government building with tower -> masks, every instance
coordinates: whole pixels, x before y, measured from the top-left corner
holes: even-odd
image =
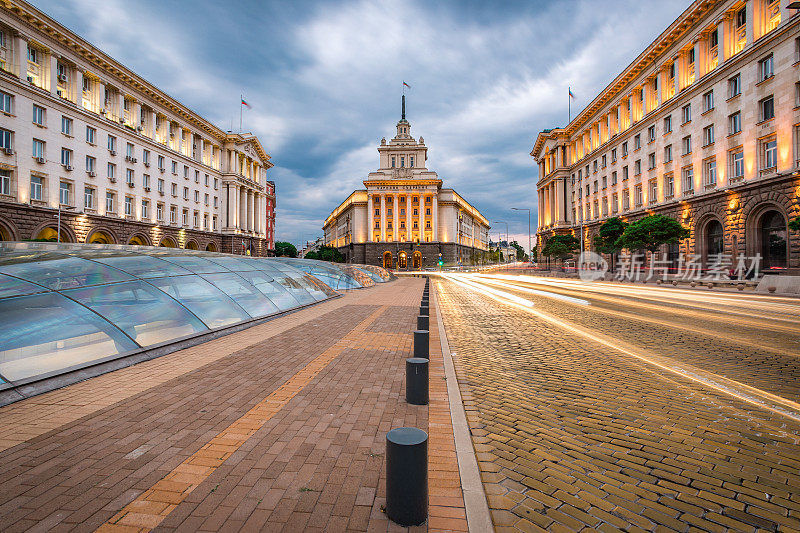
[[[324,241],[326,245],[337,248],[350,263],[372,264],[399,270],[414,270],[437,265],[440,260],[447,265],[473,265],[488,262],[489,224],[485,217],[454,190],[441,187],[443,183],[436,173],[427,168],[427,148],[422,137],[417,140],[410,134],[411,127],[405,116],[405,96],[403,96],[401,118],[397,125],[397,135],[389,141],[382,139],[378,147],[379,167],[377,171],[371,172],[363,182],[365,188],[356,190],[327,217],[324,224]]]
[[[800,235],[787,226],[800,212],[800,2],[787,0],[696,0],[565,127],[541,131],[530,154],[538,165],[538,241],[540,249],[552,235],[570,233],[581,239],[588,251],[601,224],[611,216],[630,222],[649,214],[662,214],[676,219],[690,231],[690,238],[664,250],[675,263],[681,254],[699,256],[705,268],[720,257],[761,256],[761,269],[800,273]]]
[[[77,243],[148,245],[263,255],[274,248],[275,210],[275,184],[266,176],[273,163],[257,138],[250,134],[224,131],[23,0],[2,0],[0,10],[0,240],[48,240]]]

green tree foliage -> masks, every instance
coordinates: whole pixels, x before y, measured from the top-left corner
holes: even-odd
[[[288,242],[282,242],[278,241],[280,242],[275,242],[275,248],[276,256],[281,257],[289,257],[293,258],[297,257],[297,251],[296,247],[292,244]]]
[[[662,244],[675,244],[689,236],[689,230],[685,228],[676,220],[663,215],[657,214],[642,218],[626,226],[620,240],[621,247],[631,250],[647,250],[654,254]]]
[[[549,239],[542,250],[542,254],[549,257],[553,257],[557,259],[565,259],[572,256],[577,252],[580,243],[574,235],[568,234],[566,235],[555,235]]]
[[[326,245],[322,245],[317,251],[308,252],[305,256],[306,259],[314,259],[331,262],[341,263],[345,263],[345,257],[340,253],[338,249]]]
[[[599,229],[598,233],[593,240],[595,248],[598,252],[606,254],[611,254],[612,264],[612,270],[614,270],[614,256],[622,250],[623,246],[621,241],[627,224],[617,217],[613,217],[606,220]]]
[[[516,261],[524,261],[527,259],[527,255],[521,245],[519,245],[517,241],[512,241],[509,246],[513,247],[516,251]]]
[[[796,231],[800,231],[800,217],[796,217],[796,218],[790,221],[788,225],[791,230]]]

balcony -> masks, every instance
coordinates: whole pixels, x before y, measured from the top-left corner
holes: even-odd
[[[743,25],[735,30],[734,34],[732,54],[735,55],[737,54],[745,47],[746,43],[747,26]]]

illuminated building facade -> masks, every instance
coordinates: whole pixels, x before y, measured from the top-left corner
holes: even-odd
[[[401,120],[397,124],[397,135],[389,141],[382,139],[379,148],[380,166],[363,181],[365,189],[356,190],[328,216],[323,227],[325,244],[339,249],[349,262],[376,265],[403,270],[410,270],[437,265],[440,256],[446,264],[477,264],[486,259],[489,225],[485,217],[454,190],[443,188],[437,173],[426,168],[428,148],[421,136],[418,141],[410,134],[411,127],[405,116],[405,97],[403,96]]]
[[[223,131],[23,0],[3,0],[0,10],[0,240],[58,239],[58,217],[60,212],[62,242],[156,245],[263,255],[274,246],[275,184],[266,178],[271,159],[254,135]]]
[[[762,256],[762,267],[800,271],[800,235],[788,229],[788,222],[800,214],[800,16],[789,0],[696,0],[582,111],[566,127],[540,132],[531,153],[538,165],[538,241],[541,247],[553,234],[583,232],[586,250],[604,219],[615,216],[630,221],[654,212],[673,217],[690,229],[691,237],[665,251],[675,260],[679,253],[698,254],[706,266],[719,254]]]

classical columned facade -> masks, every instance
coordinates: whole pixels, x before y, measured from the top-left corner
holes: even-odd
[[[442,187],[442,181],[436,173],[426,168],[427,148],[422,137],[417,140],[410,135],[410,125],[405,116],[405,100],[401,119],[397,124],[397,135],[389,141],[382,139],[378,149],[380,161],[378,170],[370,173],[364,182],[365,189],[356,191],[330,214],[324,225],[325,244],[339,248],[350,262],[376,264],[397,269],[416,269],[437,264],[440,259],[449,264],[477,264],[484,260],[484,254],[488,249],[488,221],[456,192]]]
[[[69,242],[150,245],[262,254],[274,246],[274,183],[267,181],[267,170],[273,166],[256,136],[223,131],[23,0],[9,0],[0,16],[0,240],[42,239]],[[60,231],[56,212],[61,211]]]
[[[697,0],[565,127],[540,132],[531,153],[538,166],[538,240],[540,247],[554,234],[575,233],[589,250],[600,225],[611,216],[630,221],[656,212],[676,219],[691,231],[688,240],[664,250],[674,262],[682,254],[696,254],[706,268],[721,257],[761,256],[761,268],[800,273],[800,235],[788,228],[789,221],[800,216],[800,68],[800,11],[788,0]]]

